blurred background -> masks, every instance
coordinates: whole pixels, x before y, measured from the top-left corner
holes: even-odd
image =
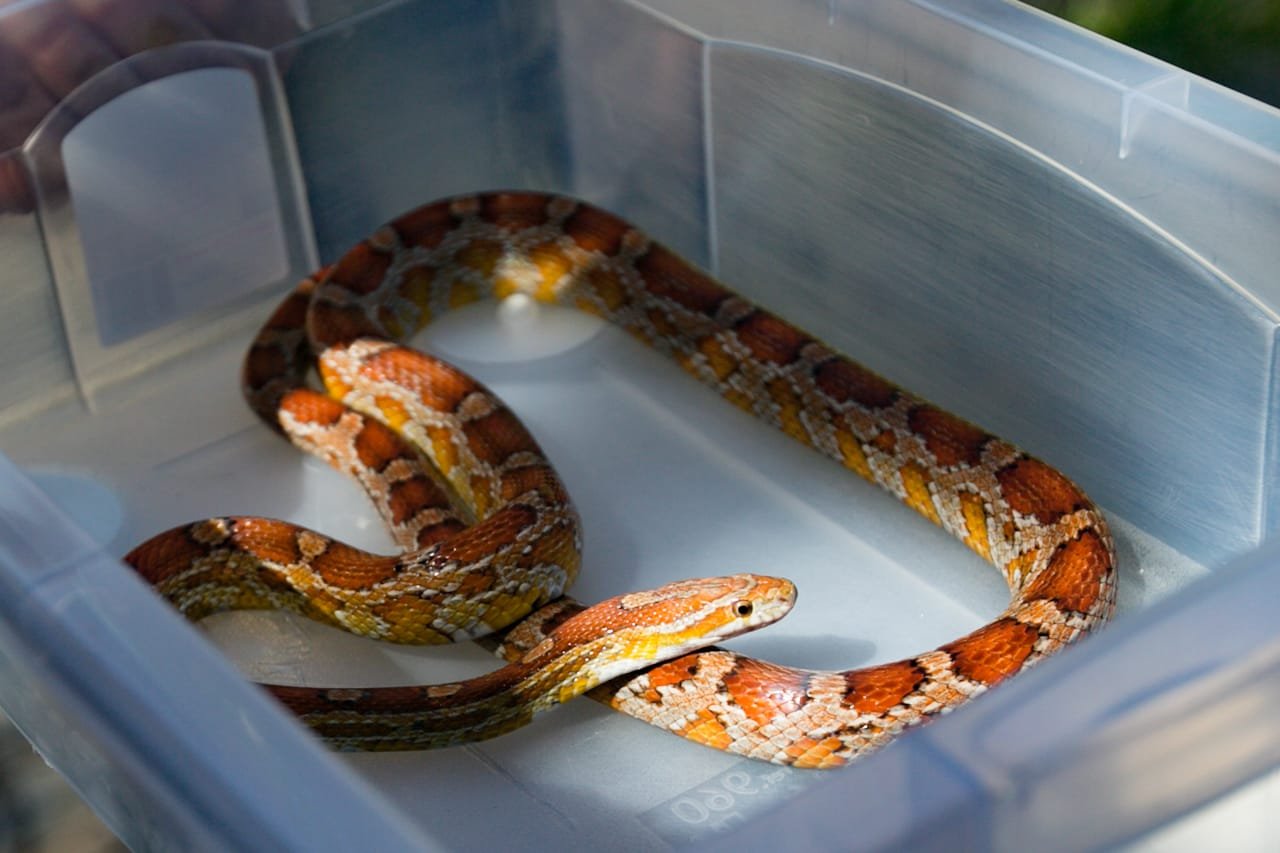
[[[1070,0],[1029,0],[1029,4],[1061,17],[1186,70],[1280,108],[1280,0]]]
[[[1240,92],[1280,108],[1280,0],[1031,0],[1029,4]],[[17,731],[0,717],[0,853],[11,851],[110,851],[124,849],[54,772],[48,768]],[[5,92],[21,87],[11,70],[0,68],[0,112],[6,108]],[[0,8],[9,4],[9,0],[0,0]]]

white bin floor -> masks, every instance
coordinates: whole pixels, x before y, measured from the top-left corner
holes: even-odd
[[[799,605],[785,621],[731,645],[779,662],[816,668],[846,668],[909,656],[979,626],[1002,608],[1006,595],[998,575],[946,535],[868,484],[718,400],[660,356],[596,320],[561,309],[481,305],[447,316],[417,342],[459,362],[492,387],[524,418],[566,480],[584,519],[586,546],[583,574],[572,592],[585,602],[687,576],[754,570],[790,576],[800,587]],[[775,768],[690,745],[582,699],[541,717],[526,729],[495,741],[437,752],[346,756],[353,768],[449,844],[476,849],[502,843],[516,825],[531,843],[551,843],[568,830],[587,848],[619,843],[631,849],[696,839],[802,789],[816,774]],[[316,460],[306,458],[253,419],[237,395],[237,366],[246,340],[227,341],[210,360],[173,372],[181,381],[146,383],[131,397],[116,396],[91,418],[52,418],[4,438],[6,448],[76,519],[115,553],[175,524],[216,514],[258,514],[286,518],[373,550],[390,550],[389,540],[359,489]],[[288,615],[234,613],[212,617],[200,627],[253,679],[331,686],[440,682],[466,677],[496,666],[479,647],[415,648],[376,643]],[[1121,612],[1141,608],[1202,573],[1202,568],[1116,518],[1122,572]],[[509,815],[501,821],[485,818],[496,806]]]

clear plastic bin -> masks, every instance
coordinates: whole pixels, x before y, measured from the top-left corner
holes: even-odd
[[[155,49],[107,69],[70,95],[9,160],[31,178],[33,210],[0,216],[5,311],[0,312],[0,567],[0,706],[124,840],[138,849],[339,849],[616,847],[1097,848],[1137,839],[1280,765],[1280,621],[1276,547],[1262,544],[1278,523],[1275,358],[1280,234],[1280,114],[1020,6],[995,0],[877,3],[795,0],[477,0],[425,2],[321,4],[293,12],[300,34],[266,48],[206,41]],[[173,524],[225,513],[280,516],[373,549],[391,546],[356,488],[258,425],[237,395],[237,364],[253,331],[291,282],[401,211],[443,195],[502,187],[566,191],[621,213],[727,282],[901,384],[1045,457],[1077,480],[1114,520],[1122,559],[1120,618],[1106,631],[845,771],[824,774],[771,767],[696,747],[581,700],[497,741],[430,753],[334,756],[240,676],[331,685],[446,681],[495,666],[479,648],[409,649],[376,644],[283,615],[227,614],[190,627],[117,562],[130,545]],[[418,341],[474,372],[517,409],[561,470],[585,518],[585,569],[574,594],[587,601],[679,577],[752,568],[793,576],[802,599],[788,619],[733,646],[794,665],[840,668],[903,657],[980,625],[1004,605],[1003,583],[975,557],[876,490],[720,403],[626,336],[570,312],[474,307],[442,319]],[[1280,832],[1257,811],[1251,832]]]

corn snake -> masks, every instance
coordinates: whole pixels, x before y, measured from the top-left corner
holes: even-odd
[[[226,607],[288,607],[357,632],[400,642],[436,642],[477,637],[512,626],[498,649],[509,660],[532,654],[583,608],[561,595],[578,571],[579,523],[562,485],[519,419],[473,379],[445,363],[394,343],[460,303],[519,293],[597,313],[674,358],[681,367],[737,405],[884,488],[997,566],[1010,586],[1011,603],[993,622],[958,640],[907,660],[844,672],[811,672],[778,666],[717,648],[694,652],[592,689],[593,698],[688,739],[759,759],[803,767],[839,766],[1032,664],[1104,623],[1113,612],[1116,587],[1112,541],[1100,512],[1068,478],[1011,445],[909,394],[728,290],[613,215],[584,203],[537,193],[496,193],[435,202],[391,222],[290,295],[259,334],[245,361],[244,388],[251,405],[268,424],[362,482],[404,553],[390,557],[370,555],[293,525],[261,519],[219,519],[175,529],[143,544],[125,558],[192,619]],[[271,688],[312,725],[354,731],[369,691]],[[328,392],[310,390],[305,377],[314,364]],[[375,726],[381,706],[363,718]]]

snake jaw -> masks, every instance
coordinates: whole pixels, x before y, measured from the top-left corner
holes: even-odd
[[[794,583],[787,579],[753,574],[741,574],[730,577],[744,585],[746,592],[723,605],[727,618],[723,626],[715,632],[716,642],[772,624],[788,614],[796,602],[797,592]]]
[[[588,688],[648,665],[666,661],[770,624],[785,616],[796,602],[796,588],[790,580],[754,574],[737,575],[677,581],[652,590],[634,592],[612,598],[584,610],[554,629],[543,643],[523,656],[520,663],[527,664],[556,650],[591,650],[595,663]]]
[[[663,638],[663,646],[677,650],[671,656],[716,643],[771,624],[786,615],[795,604],[796,586],[787,579],[744,573],[734,575],[676,582],[647,593],[632,593],[616,599],[618,608],[636,607],[635,625],[644,624],[647,630]],[[651,613],[655,621],[648,620]]]
[[[793,608],[798,594],[794,583],[787,579],[762,576],[750,576],[758,581],[768,581],[760,585],[758,600],[744,599],[735,604],[735,611],[745,624],[743,632],[750,631],[773,623],[785,616]],[[750,612],[744,613],[738,607],[743,603],[753,604]]]

